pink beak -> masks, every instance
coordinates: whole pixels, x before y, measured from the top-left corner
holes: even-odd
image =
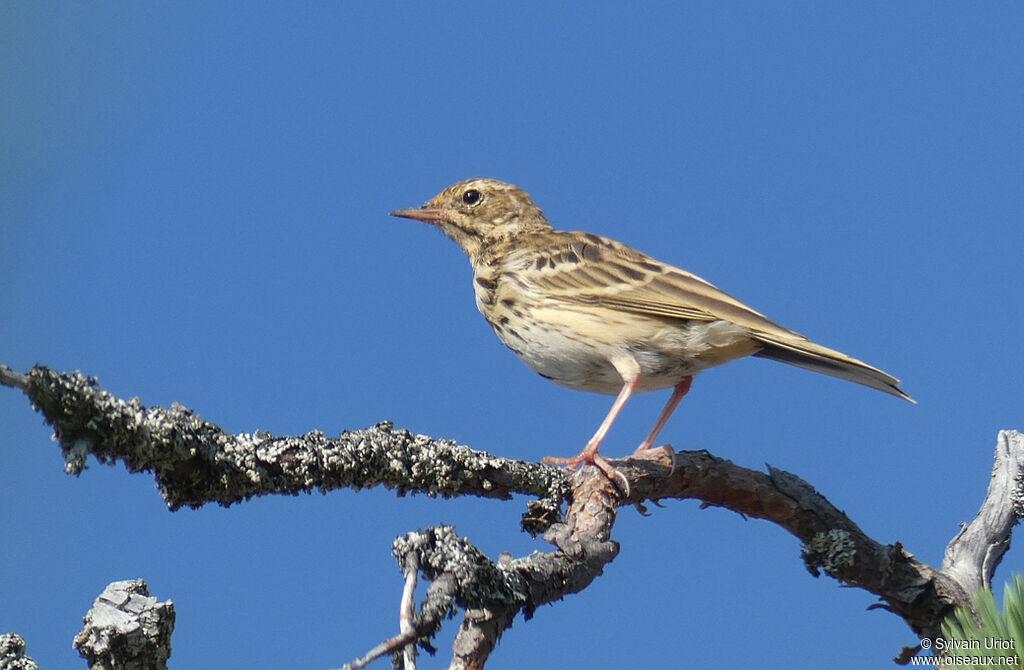
[[[392,216],[400,217],[432,223],[448,221],[447,210],[425,206],[396,210],[388,213]]]

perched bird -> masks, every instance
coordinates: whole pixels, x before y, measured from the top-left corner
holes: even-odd
[[[627,401],[634,393],[673,388],[670,398],[638,450],[649,449],[690,386],[693,374],[747,355],[771,359],[859,383],[914,402],[898,385],[899,380],[876,368],[844,354],[809,341],[806,337],[779,325],[695,275],[659,261],[617,241],[591,233],[554,230],[525,190],[491,178],[473,178],[454,184],[418,208],[395,210],[389,215],[430,222],[458,244],[470,258],[477,306],[502,342],[538,374],[562,386],[617,396],[608,414],[580,454],[571,458],[547,458],[543,460],[576,467],[583,462],[595,463],[612,477],[615,472],[598,453],[602,440]]]

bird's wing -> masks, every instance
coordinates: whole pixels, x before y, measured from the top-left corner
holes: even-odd
[[[755,355],[852,381],[913,401],[898,385],[900,381],[881,370],[850,356],[810,341],[804,336],[778,324],[694,274],[658,261],[637,250],[610,239],[587,233],[556,233],[543,252],[534,258],[529,266],[529,284],[548,297],[569,302],[598,305],[627,312],[676,319],[702,321],[725,320],[749,329],[762,348]]]
[[[551,241],[529,269],[529,283],[544,295],[571,302],[601,305],[623,311],[675,319],[703,321],[727,320],[760,334],[788,339],[806,339],[801,335],[779,325],[696,275],[656,260],[637,250],[610,239],[587,233],[561,233],[552,236]]]

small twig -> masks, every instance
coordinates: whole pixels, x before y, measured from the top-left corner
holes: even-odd
[[[406,557],[404,570],[405,574],[405,582],[400,607],[400,615],[399,622],[401,634],[408,635],[416,632],[412,621],[414,613],[414,598],[419,569],[419,555],[415,552],[410,552]],[[416,646],[414,641],[406,645],[403,650],[403,670],[416,670]]]
[[[393,653],[428,636],[433,635],[440,626],[441,619],[453,612],[456,582],[449,573],[437,577],[428,589],[426,597],[418,615],[412,617],[410,630],[384,641],[372,649],[365,655],[343,666],[340,670],[357,670],[366,666],[382,656]]]
[[[13,370],[6,365],[0,363],[0,384],[8,386],[15,387],[27,392],[28,388],[28,378],[27,376]]]
[[[382,656],[395,652],[411,642],[415,642],[416,636],[416,632],[412,631],[409,633],[403,633],[384,641],[372,649],[364,656],[342,666],[339,670],[357,670],[365,667]]]

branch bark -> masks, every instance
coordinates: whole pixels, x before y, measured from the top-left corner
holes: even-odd
[[[963,527],[947,547],[941,568],[970,593],[980,588],[991,589],[992,575],[1010,546],[1012,528],[1024,514],[1024,435],[1016,431],[1001,431],[998,436],[993,471],[985,499],[974,520]]]
[[[74,646],[88,662],[91,670],[166,670],[171,650],[170,639],[175,625],[175,613],[172,601],[160,602],[149,594],[147,585],[143,579],[112,582],[96,600],[84,619],[83,629],[75,637]]]
[[[412,491],[444,496],[469,495],[505,499],[517,494],[535,495],[523,517],[523,527],[555,545],[555,551],[493,561],[447,525],[419,531],[395,540],[394,553],[404,574],[414,564],[432,583],[425,600],[401,634],[384,642],[351,667],[360,667],[377,656],[401,650],[414,640],[426,648],[443,620],[459,607],[465,616],[454,643],[452,668],[482,668],[498,639],[520,611],[529,618],[535,608],[586,588],[617,555],[619,545],[610,539],[618,506],[668,498],[691,499],[776,523],[801,540],[803,562],[814,576],[822,571],[847,585],[860,587],[880,596],[880,606],[899,615],[919,637],[938,637],[942,620],[958,606],[971,607],[970,595],[978,585],[990,585],[992,573],[1008,547],[1012,526],[1024,511],[1024,438],[1014,431],[1000,433],[993,479],[980,512],[950,543],[941,570],[922,563],[898,543],[884,544],[871,538],[808,483],[793,474],[769,466],[767,473],[744,468],[704,451],[649,451],[641,457],[610,461],[629,485],[621,488],[590,466],[571,474],[547,465],[501,458],[457,444],[395,429],[387,422],[329,439],[317,430],[300,437],[277,437],[264,433],[231,435],[175,402],[170,409],[144,407],[137,399],[121,400],[99,389],[94,379],[37,367],[24,376],[0,365],[0,383],[20,388],[54,427],[69,473],[80,474],[90,452],[104,464],[122,460],[130,471],[152,471],[170,509],[213,502],[228,505],[252,496],[385,485],[403,494]],[[907,647],[901,657],[904,661],[921,648]],[[559,517],[560,504],[569,501],[564,521]]]
[[[334,439],[316,430],[299,437],[278,437],[265,432],[230,434],[176,402],[169,408],[143,406],[138,398],[120,399],[98,388],[97,380],[77,372],[64,374],[37,365],[26,376],[0,365],[0,384],[21,388],[52,427],[63,451],[67,473],[78,475],[84,470],[88,453],[107,465],[121,460],[130,472],[152,471],[162,496],[172,511],[184,506],[196,508],[213,501],[225,506],[256,496],[352,488],[356,490],[381,485],[397,490],[400,496],[412,491],[434,496],[471,495],[509,500],[515,493],[540,497],[523,521],[529,527],[542,531],[557,512],[558,502],[569,494],[567,475],[562,469],[542,464],[500,458],[452,442],[414,434],[385,421],[363,430],[346,431]]]
[[[21,636],[15,633],[0,634],[0,670],[38,670],[39,666],[31,657],[26,655],[26,642]]]

